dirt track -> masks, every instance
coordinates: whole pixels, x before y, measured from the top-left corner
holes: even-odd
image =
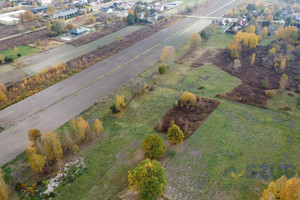
[[[34,128],[39,128],[42,132],[49,131],[53,131],[98,101],[100,97],[107,95],[135,76],[154,64],[158,61],[162,47],[166,45],[172,45],[177,48],[182,42],[187,40],[193,32],[199,31],[209,24],[209,21],[187,18],[182,20],[138,43],[79,73],[36,94],[5,109],[0,112],[0,120],[3,126],[7,129],[0,134],[0,144],[1,148],[0,165],[3,165],[25,150],[30,144],[27,137],[27,130]],[[235,6],[239,0],[235,1],[225,0],[227,1],[219,1],[199,13],[201,15],[220,16],[220,12],[225,13],[229,6]],[[226,6],[222,8],[228,1],[233,3]]]

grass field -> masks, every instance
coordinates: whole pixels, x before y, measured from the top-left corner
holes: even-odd
[[[18,54],[19,52],[22,56],[26,56],[37,52],[39,49],[32,47],[24,45],[25,46],[19,46],[18,49]],[[0,52],[0,55],[8,56],[10,57],[17,58],[17,56],[14,52],[14,49],[10,49],[5,51]]]
[[[202,46],[205,47],[224,48],[227,48],[229,43],[230,44],[233,40],[234,36],[234,34],[222,33],[218,33],[216,34],[211,36],[207,42],[202,42]]]
[[[178,14],[184,10],[186,6],[194,7],[193,6],[201,3],[205,0],[182,0],[184,3],[180,5],[179,6],[172,9],[168,10],[163,13],[168,14]],[[173,2],[178,0],[172,0],[169,2]]]
[[[97,118],[103,121],[105,133],[93,143],[92,147],[80,154],[85,158],[88,167],[86,171],[71,183],[58,188],[59,193],[54,199],[119,199],[128,187],[127,179],[128,171],[134,168],[143,158],[140,147],[143,140],[148,134],[155,133],[167,140],[165,135],[154,130],[154,128],[163,116],[172,106],[184,91],[190,91],[198,95],[219,100],[221,103],[217,108],[204,122],[197,131],[180,145],[168,145],[167,154],[160,160],[166,168],[168,184],[165,195],[172,199],[180,200],[185,199],[210,199],[214,200],[223,199],[247,199],[251,200],[258,199],[266,185],[272,180],[276,179],[282,175],[292,176],[300,173],[299,146],[300,138],[299,134],[300,126],[299,108],[295,104],[296,97],[287,96],[287,94],[277,95],[269,101],[268,109],[264,109],[216,98],[215,95],[229,90],[240,84],[240,80],[214,66],[202,66],[196,69],[186,64],[174,63],[163,76],[158,74],[158,66],[162,63],[157,63],[139,75],[138,78],[146,82],[151,82],[153,74],[157,76],[156,90],[146,92],[129,103],[126,113],[122,116],[117,117],[112,115],[109,108],[115,101],[115,96],[110,96],[86,110],[80,115],[91,123]],[[16,170],[18,165],[25,169],[21,174],[23,181],[28,181],[28,175],[31,174],[27,164],[18,164],[26,161],[26,156],[22,155],[10,164],[4,166],[5,179],[9,182],[12,173]],[[131,95],[131,88],[129,84],[115,93],[127,96]],[[287,104],[293,107],[293,114],[276,108],[282,104]],[[177,50],[177,57],[183,53],[182,49],[187,49],[186,45]],[[200,85],[205,88],[199,90]]]

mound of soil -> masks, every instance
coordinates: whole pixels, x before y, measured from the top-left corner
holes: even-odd
[[[176,125],[178,125],[183,132],[184,133],[184,137],[185,139],[192,135],[204,121],[218,106],[220,103],[219,101],[213,100],[210,99],[197,97],[197,101],[196,106],[192,106],[188,107],[184,106],[183,105],[179,100],[177,107],[175,104],[162,119],[159,124],[155,127],[155,129],[162,132],[167,133],[169,125],[171,121],[174,121]]]
[[[259,46],[254,49],[245,48],[240,52],[239,61],[242,67],[238,68],[233,67],[235,60],[231,57],[230,52],[226,49],[218,49],[217,52],[210,49],[203,52],[197,53],[199,54],[194,56],[195,52],[188,52],[181,57],[180,61],[184,62],[186,61],[191,62],[191,58],[197,56],[197,59],[190,64],[195,67],[210,63],[219,67],[242,80],[242,84],[232,90],[217,96],[232,100],[265,108],[268,100],[268,98],[265,94],[265,90],[270,89],[279,89],[279,82],[283,73],[287,74],[289,78],[289,86],[287,89],[296,91],[299,90],[300,81],[299,77],[300,73],[300,51],[296,50],[289,54],[293,59],[290,60],[284,70],[280,70],[279,67],[274,67],[274,55],[270,54],[268,50],[272,48],[271,44],[268,46]],[[256,59],[254,64],[252,65],[250,61],[253,53],[256,53]],[[269,83],[267,87],[263,87],[262,80],[268,78]],[[282,52],[278,52],[278,54],[287,55],[286,51],[282,50]],[[285,47],[281,48],[285,50]]]

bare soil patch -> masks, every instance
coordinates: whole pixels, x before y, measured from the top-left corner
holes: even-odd
[[[39,48],[40,51],[38,52],[41,52],[49,50],[60,46],[65,44],[65,43],[61,41],[54,38],[47,38],[38,42],[40,42],[40,44],[38,45],[35,43],[30,44],[30,46],[34,47]]]
[[[287,89],[296,91],[299,90],[300,80],[299,78],[300,74],[300,51],[296,50],[288,54],[293,59],[287,62],[286,69],[282,70],[278,67],[274,67],[274,55],[269,54],[269,49],[272,49],[271,44],[268,46],[259,46],[254,49],[243,48],[238,59],[242,66],[238,69],[233,67],[235,62],[235,60],[230,56],[230,52],[226,49],[219,49],[211,50],[213,49],[197,50],[191,50],[185,53],[179,60],[181,62],[185,62],[190,63],[194,68],[206,64],[213,64],[242,80],[242,84],[232,90],[217,96],[227,99],[247,104],[265,108],[268,100],[268,98],[265,94],[265,90],[270,89],[279,89],[279,82],[283,73],[287,74],[289,78],[289,85]],[[263,87],[262,82],[266,77],[269,83],[267,87]],[[253,65],[251,63],[251,57],[254,52],[256,55],[256,59]],[[280,52],[283,56],[287,54],[284,46]]]
[[[0,41],[0,51],[2,51],[10,49],[14,47],[15,46],[27,45],[35,42],[41,40],[48,38],[50,35],[51,31],[47,29],[41,29],[43,30],[39,30],[32,32],[20,35],[6,40]]]
[[[35,20],[35,21],[26,22],[15,25],[8,26],[4,26],[0,28],[0,38],[6,37],[9,36],[20,33],[20,31],[31,30],[33,25],[36,28],[44,25],[46,23],[40,22],[39,22]]]
[[[192,135],[204,121],[218,106],[220,103],[219,101],[213,100],[207,98],[201,97],[202,98],[198,97],[197,98],[196,106],[183,106],[181,102],[179,100],[178,105],[179,106],[174,105],[167,113],[156,127],[155,126],[156,130],[167,133],[169,125],[171,121],[174,121],[176,125],[178,125],[183,132],[184,133],[184,137],[185,139]]]

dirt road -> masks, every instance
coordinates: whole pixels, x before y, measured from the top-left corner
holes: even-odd
[[[0,134],[0,145],[1,149],[0,160],[0,166],[11,160],[26,149],[30,144],[27,135],[27,130],[34,128],[39,128],[42,132],[49,131],[53,131],[98,101],[102,97],[107,95],[115,90],[132,78],[154,64],[159,60],[161,49],[166,45],[170,45],[177,47],[188,39],[193,32],[198,32],[211,23],[207,20],[186,18],[174,24],[130,47],[84,70],[79,73],[9,107],[0,112],[0,123],[5,127],[5,131]],[[229,5],[235,6],[239,0],[234,1],[226,0],[220,0],[197,14],[205,16],[219,16],[226,12]],[[226,5],[229,1],[230,4]]]

